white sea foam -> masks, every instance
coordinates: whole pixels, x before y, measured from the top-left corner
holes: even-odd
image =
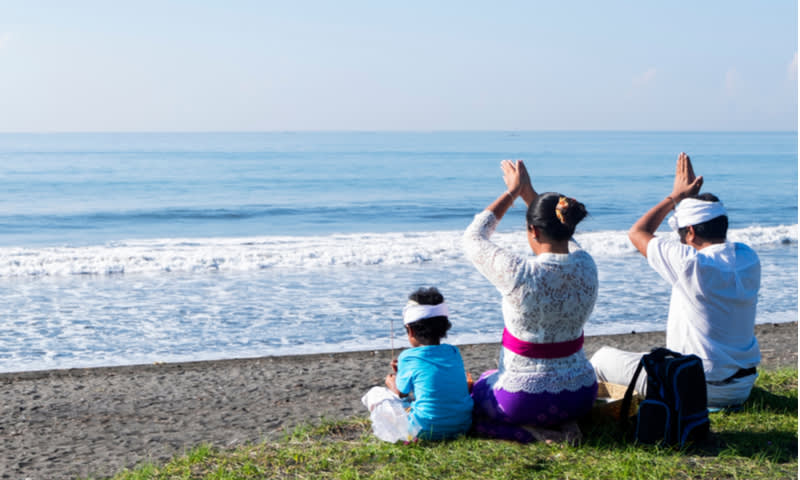
[[[406,295],[417,286],[435,284],[445,291],[455,327],[447,340],[452,343],[496,342],[503,326],[498,291],[464,259],[459,249],[460,231],[431,234],[352,235],[324,237],[132,242],[104,247],[62,249],[59,258],[52,250],[30,251],[22,258],[48,258],[38,276],[0,277],[3,292],[0,322],[0,372],[50,368],[62,368],[239,357],[390,348],[390,328],[395,327],[394,345],[398,350],[406,345],[400,319]],[[600,276],[599,299],[585,329],[588,335],[664,329],[670,288],[627,243],[625,232],[580,234],[578,241],[595,255]],[[749,239],[772,239],[757,247],[762,259],[762,282],[757,319],[759,323],[797,321],[797,246],[784,246],[779,228],[770,233],[734,232]],[[128,262],[124,272],[132,271],[138,260],[148,266],[137,271],[154,273],[149,264],[167,265],[172,272],[125,275],[74,275],[94,261],[100,273],[124,260]],[[523,232],[496,235],[497,241],[523,251],[526,247]],[[263,268],[247,257],[253,250],[264,257],[274,256],[273,268]],[[219,270],[218,274],[196,273],[179,265],[196,265],[195,270]],[[60,257],[66,274],[53,273]]]
[[[276,236],[272,237],[142,240],[119,242],[102,246],[27,248],[0,248],[0,277],[84,275],[155,274],[166,272],[247,271],[271,268],[285,268],[307,270],[328,267],[383,265],[409,265],[427,263],[462,262],[461,230],[413,233],[357,234],[299,237]],[[577,234],[576,241],[596,258],[623,256],[636,253],[624,231],[603,231]],[[765,227],[757,226],[731,230],[730,240],[744,242],[757,248],[797,244],[797,225]],[[493,238],[498,244],[526,253],[527,247],[523,232],[496,233]]]

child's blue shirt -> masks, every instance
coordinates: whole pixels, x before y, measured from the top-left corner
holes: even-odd
[[[416,435],[421,438],[438,439],[453,437],[466,432],[470,427],[472,418],[473,400],[469,394],[463,360],[457,347],[447,344],[414,347],[406,350],[399,355],[396,385],[399,391],[405,394],[414,393],[415,399],[409,413],[409,423],[412,430],[420,429]]]

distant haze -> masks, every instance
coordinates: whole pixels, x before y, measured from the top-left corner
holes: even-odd
[[[380,2],[358,1],[87,1],[9,1],[0,4],[0,132],[105,131],[465,130],[694,130],[795,131],[797,127],[797,1],[637,1]]]

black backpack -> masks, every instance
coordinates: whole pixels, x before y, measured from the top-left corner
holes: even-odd
[[[639,406],[634,433],[635,441],[648,444],[677,445],[683,446],[688,442],[696,442],[705,438],[710,431],[710,421],[708,416],[706,382],[701,359],[695,355],[683,355],[665,348],[657,348],[643,356],[628,387],[621,406],[622,412],[628,412],[637,378],[644,366],[647,376],[647,389],[645,398]],[[623,414],[621,420],[623,427],[627,427],[628,416]]]

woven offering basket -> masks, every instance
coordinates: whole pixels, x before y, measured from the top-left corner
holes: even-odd
[[[597,398],[592,409],[592,414],[600,416],[609,416],[619,421],[621,414],[623,399],[628,386],[605,382],[598,382],[598,387]],[[632,416],[637,413],[639,404],[644,397],[634,390],[632,397],[631,404],[628,412],[628,416]]]

